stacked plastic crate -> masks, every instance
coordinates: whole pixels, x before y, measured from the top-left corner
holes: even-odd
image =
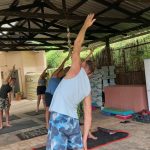
[[[101,107],[102,107],[102,87],[103,89],[102,82],[102,78],[101,69],[96,69],[93,74],[90,78],[91,88],[92,102],[92,106]]]
[[[115,71],[115,66],[103,66],[101,69],[102,74],[102,78],[103,88],[107,86],[114,85],[115,85],[115,80],[116,76]]]
[[[113,66],[104,66],[100,69],[96,69],[93,74],[90,78],[91,87],[92,101],[92,106],[101,107],[99,108],[103,107],[103,103],[102,101],[103,99],[102,94],[104,87],[112,85],[115,85],[115,77],[116,79],[115,71],[115,67]]]
[[[101,68],[102,78],[103,88],[107,86],[109,86],[109,70],[108,66],[104,66]]]
[[[25,75],[26,83],[26,95],[28,100],[33,100],[37,99],[36,88],[37,90],[37,85],[40,74],[32,73],[27,74]]]

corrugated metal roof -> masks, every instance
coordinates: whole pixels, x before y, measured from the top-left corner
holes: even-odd
[[[66,0],[66,11],[68,11],[68,18],[63,7],[62,0],[39,1],[41,0],[20,0],[14,4],[15,6],[10,10],[9,9],[12,5],[14,1],[12,0],[4,0],[0,2],[0,12],[6,9],[12,11],[13,15],[9,11],[10,15],[0,15],[0,23],[1,25],[17,21],[16,27],[17,31],[9,31],[5,30],[0,32],[1,35],[0,38],[7,36],[3,36],[2,33],[4,33],[10,38],[16,38],[16,42],[19,43],[19,36],[26,39],[29,38],[45,38],[49,38],[47,42],[52,38],[51,42],[56,43],[61,43],[60,38],[66,38],[66,27],[69,26],[71,33],[71,37],[76,37],[76,33],[81,27],[84,21],[84,17],[86,17],[90,12],[94,13],[97,19],[93,26],[88,30],[88,34],[86,36],[86,42],[90,41],[101,40],[107,37],[108,38],[121,34],[125,32],[129,32],[132,30],[138,30],[142,28],[148,27],[150,24],[150,1],[142,0],[121,0],[123,1],[114,0]],[[34,31],[31,29],[40,29],[35,33],[29,34],[27,30]],[[20,11],[21,15],[17,14],[19,12],[16,12],[16,17],[13,11]],[[41,8],[43,5],[44,15],[42,12]],[[5,43],[10,43],[10,41],[2,41]],[[45,29],[49,29],[50,30],[46,32],[45,34]],[[50,29],[56,30],[53,33]],[[32,5],[32,8],[28,7]],[[58,37],[59,41],[56,41]],[[72,11],[69,12],[70,8]],[[21,13],[24,12],[24,15]],[[34,20],[31,17],[33,16]],[[39,16],[37,14],[38,12]]]
[[[147,19],[150,20],[150,11],[149,11],[147,12],[146,12],[141,15],[142,17]]]
[[[125,18],[129,15],[127,15],[121,12],[114,9],[112,9],[102,14],[101,16],[105,17],[109,17],[108,16],[112,18]]]
[[[66,0],[66,4],[67,8],[68,9],[80,2],[80,0]],[[51,2],[56,6],[61,9],[63,8],[62,3],[62,1],[60,0],[53,0],[49,1]]]
[[[122,31],[128,29],[141,25],[141,23],[121,23],[113,26],[114,29],[118,29]]]
[[[18,6],[30,4],[34,2],[36,0],[19,0],[19,2]],[[12,2],[12,1],[11,0],[11,2]]]
[[[78,15],[82,15],[80,16],[85,15],[86,15],[90,13],[95,13],[95,14],[105,9],[106,8],[108,8],[106,6],[99,3],[97,3],[93,1],[89,0],[91,1],[86,2],[75,11],[74,10],[74,14]]]

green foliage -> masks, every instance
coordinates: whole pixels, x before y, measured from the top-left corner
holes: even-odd
[[[134,38],[115,43],[110,45],[114,63],[116,66],[124,68],[126,71],[135,70],[140,70],[145,67],[144,66],[143,63],[143,59],[148,58],[150,58],[150,43],[141,45],[139,44],[150,42],[150,36],[149,34],[142,36],[141,36]],[[47,52],[46,53],[47,64],[51,66],[51,68],[57,68],[65,58],[68,54],[68,52],[64,52],[63,50],[55,50]],[[94,57],[100,57],[102,49],[104,49],[104,46],[100,46],[94,49]],[[81,59],[85,59],[88,54],[89,54],[89,49],[88,51],[85,47],[84,49],[85,50],[80,53]],[[66,62],[65,66],[72,64],[70,59]]]
[[[67,58],[68,52],[64,52],[59,50],[60,51],[54,51],[56,50],[52,51],[46,52],[46,55],[47,65],[51,66],[51,68],[57,68],[61,63],[64,59],[66,56]],[[67,63],[70,61],[66,62]]]
[[[134,38],[128,39],[130,40],[125,40],[121,42],[118,42],[110,45],[114,49],[113,54],[113,58],[116,66],[122,67],[127,71],[134,71],[143,70],[144,68],[143,60],[146,58],[150,58],[150,35],[148,34],[146,35]]]
[[[46,57],[47,65],[51,66],[51,68],[57,68],[67,56],[68,54],[68,52],[66,52],[59,50],[55,51],[54,49],[53,51],[49,50],[51,51],[46,52]],[[90,52],[89,50],[85,50],[83,51],[82,51],[80,55],[81,55],[81,58],[83,61]],[[65,64],[65,66],[67,66],[71,64],[71,59],[69,59]],[[100,52],[100,48],[96,48],[98,49],[95,49],[93,55],[95,55],[99,50]]]

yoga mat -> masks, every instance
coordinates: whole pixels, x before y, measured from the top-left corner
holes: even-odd
[[[46,150],[46,147],[44,146],[37,148],[32,148],[32,150]]]
[[[35,129],[30,131],[24,132],[17,134],[15,135],[18,137],[22,140],[25,140],[33,138],[39,136],[47,134],[48,131],[47,130],[44,126],[43,128]]]
[[[98,127],[97,131],[93,132],[93,135],[97,137],[98,138],[97,140],[89,139],[88,138],[87,146],[88,144],[88,149],[91,150],[94,148],[97,148],[111,143],[114,142],[121,140],[128,137],[129,134],[127,132],[121,131],[111,130],[99,127]]]
[[[21,118],[15,115],[11,115],[9,120],[11,121],[14,120],[21,119]],[[3,117],[3,121],[5,121],[5,117]]]
[[[28,121],[23,121],[16,123],[12,124],[12,126],[10,127],[4,127],[4,128],[0,130],[0,135],[3,134],[12,132],[24,129],[34,127],[39,125],[39,124],[31,120],[26,120]]]
[[[132,120],[143,123],[150,123],[150,114],[134,113],[136,114],[133,114],[133,116]]]
[[[88,150],[91,150],[99,147],[104,146],[113,142],[118,142],[116,141],[122,140],[128,137],[129,134],[127,132],[114,130],[107,129],[99,127],[98,127],[96,131],[92,133],[92,134],[98,138],[97,140],[89,139],[88,138],[87,144],[88,142],[87,146],[88,144]],[[41,146],[43,147],[34,148],[31,150],[45,150],[46,148],[45,146]]]
[[[34,111],[29,112],[25,113],[27,115],[34,116],[42,114],[46,113],[45,112],[44,110],[39,110],[39,112],[38,113]]]
[[[45,117],[44,116],[42,117],[36,118],[39,120],[45,122]]]
[[[122,116],[124,115],[116,115],[115,117],[119,119],[127,120],[128,119],[132,118],[132,115]]]
[[[101,111],[104,112],[109,113],[117,115],[130,115],[134,114],[134,111],[130,110],[124,110],[113,108],[105,108]]]

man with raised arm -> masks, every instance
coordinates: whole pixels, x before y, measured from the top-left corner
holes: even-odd
[[[84,40],[86,30],[93,24],[95,20],[94,18],[94,14],[89,14],[86,19],[82,27],[77,36],[76,40],[74,41],[74,45],[72,55],[72,62],[70,70],[67,73],[58,86],[53,96],[53,98],[49,109],[51,113],[49,125],[48,138],[46,150],[66,150],[70,149],[75,150],[87,150],[87,139],[90,127],[91,127],[92,116],[91,113],[91,90],[90,83],[88,78],[88,74],[90,74],[94,71],[94,67],[93,66],[92,61],[84,62],[86,63],[81,64],[80,54],[82,45]],[[79,121],[77,113],[77,108],[78,104],[84,99],[84,123],[83,140],[82,138],[81,129],[80,131]]]

